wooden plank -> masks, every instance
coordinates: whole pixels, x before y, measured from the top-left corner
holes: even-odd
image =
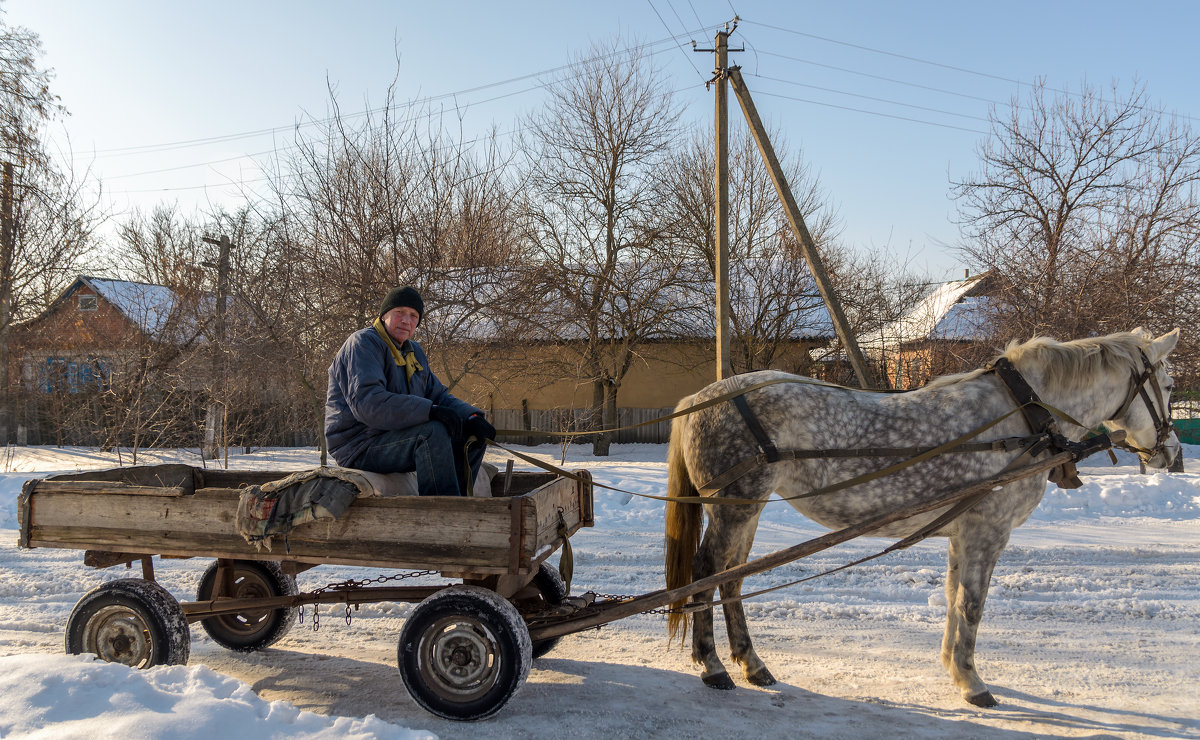
[[[191,492],[180,486],[166,487],[140,486],[109,482],[69,481],[54,481],[44,480],[37,482],[34,491],[39,494],[62,493],[83,493],[106,494],[137,495],[164,497],[180,497]]]
[[[524,555],[526,526],[524,520],[527,498],[523,497],[515,497],[508,500],[510,515],[509,560],[509,571],[515,573],[520,571]]]
[[[42,527],[33,525],[31,539],[34,547],[60,547],[73,549],[104,548],[125,553],[264,560],[287,560],[319,564],[361,565],[392,568],[440,569],[449,563],[480,573],[508,573],[508,546],[485,548],[464,548],[456,543],[422,543],[387,541],[299,542],[291,538],[286,545],[280,537],[271,551],[258,551],[239,537],[224,537],[183,532],[134,532],[125,529],[113,530],[79,527]]]
[[[120,564],[128,564],[135,560],[139,560],[144,554],[95,550],[87,550],[84,554],[84,564],[89,567],[98,568],[105,568]]]
[[[507,501],[484,499],[450,499],[435,502],[430,496],[392,499],[359,499],[339,520],[319,521],[299,526],[290,533],[291,542],[364,540],[373,541],[400,540],[416,543],[449,541],[464,549],[508,546],[510,533]],[[33,495],[34,524],[46,527],[88,527],[136,532],[168,530],[179,533],[226,535],[237,539],[235,517],[238,497],[234,494],[163,497],[58,493]]]

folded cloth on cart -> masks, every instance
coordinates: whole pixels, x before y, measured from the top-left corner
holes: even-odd
[[[343,515],[354,499],[360,497],[417,495],[415,476],[408,474],[387,475],[336,467],[320,467],[298,472],[276,481],[245,487],[239,499],[236,521],[239,532],[248,543],[271,551],[272,537],[282,534],[286,536],[294,527],[317,520],[333,520]]]
[[[240,495],[236,519],[239,533],[259,550],[265,548],[270,552],[273,536],[286,535],[294,527],[317,520],[333,520],[343,515],[356,497],[390,497],[419,495],[415,473],[380,474],[361,470],[327,466],[297,472],[279,480],[246,487]],[[499,470],[494,466],[484,462],[473,485],[474,497],[489,497],[491,493],[491,480]]]

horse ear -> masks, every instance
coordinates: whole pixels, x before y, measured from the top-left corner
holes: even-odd
[[[1153,340],[1150,345],[1148,355],[1152,363],[1157,363],[1166,357],[1173,351],[1177,344],[1180,334],[1179,328],[1175,329]]]
[[[1139,326],[1131,330],[1130,334],[1131,333],[1140,338],[1147,341],[1152,339],[1153,335],[1148,330],[1141,326]]]

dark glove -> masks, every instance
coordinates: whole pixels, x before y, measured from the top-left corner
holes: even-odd
[[[431,406],[429,414],[432,421],[437,421],[445,426],[452,440],[462,440],[463,424],[462,419],[451,408],[435,405]]]
[[[483,414],[477,413],[467,418],[463,425],[466,436],[474,436],[481,441],[485,439],[495,441],[496,431],[494,426],[486,420]]]

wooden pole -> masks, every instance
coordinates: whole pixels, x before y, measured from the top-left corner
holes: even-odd
[[[875,388],[871,374],[830,282],[816,247],[803,219],[745,83],[737,66],[728,69],[728,76],[783,205],[792,229],[817,284],[818,289],[830,313],[837,334],[846,350],[861,388]]]
[[[228,236],[223,235],[218,239],[202,237],[203,241],[219,246],[217,269],[217,292],[215,310],[215,327],[213,347],[213,375],[212,382],[215,387],[223,387],[225,382],[223,355],[225,348],[226,323],[225,319],[227,298],[229,293],[230,252],[232,245]],[[217,460],[223,446],[227,457],[227,440],[225,430],[225,413],[224,404],[219,405],[213,397],[206,410],[205,441],[203,457]],[[213,266],[210,262],[204,266]]]
[[[715,266],[716,307],[715,314],[717,380],[732,376],[730,329],[729,272],[728,127],[727,80],[728,70],[728,31],[718,31],[715,38],[716,67],[714,71],[715,95]]]

